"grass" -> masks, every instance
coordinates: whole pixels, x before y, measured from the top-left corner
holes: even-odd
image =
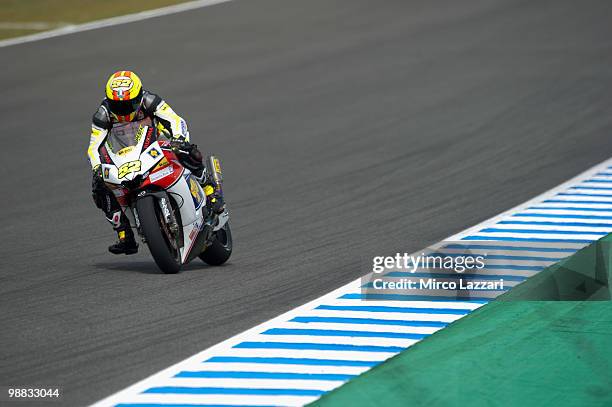
[[[68,24],[76,24],[147,10],[185,2],[188,0],[150,0],[146,1],[120,0],[0,0],[0,39],[21,36],[43,31],[11,28],[1,29],[1,23],[22,23],[39,22],[54,23],[59,25]]]

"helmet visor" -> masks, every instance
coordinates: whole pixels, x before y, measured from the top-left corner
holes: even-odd
[[[139,107],[142,99],[142,92],[140,92],[136,98],[129,100],[114,100],[108,99],[108,103],[110,111],[114,114],[120,116],[124,116],[129,115],[136,111]]]

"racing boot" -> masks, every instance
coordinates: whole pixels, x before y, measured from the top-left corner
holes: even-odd
[[[202,187],[206,195],[206,206],[208,209],[210,214],[215,214],[220,215],[225,209],[225,205],[224,200],[222,194],[218,192],[214,185],[209,181]]]
[[[135,237],[130,227],[117,230],[118,238],[118,242],[108,247],[109,252],[116,254],[124,254],[128,255],[138,253],[138,245],[134,238]]]

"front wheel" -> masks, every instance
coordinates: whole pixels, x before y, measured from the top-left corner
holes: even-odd
[[[179,272],[181,267],[180,252],[176,241],[169,230],[153,196],[146,196],[136,201],[136,207],[140,223],[140,227],[144,235],[149,249],[157,266],[166,274],[175,274]]]
[[[232,251],[232,237],[229,222],[227,222],[222,228],[215,232],[215,236],[210,246],[207,247],[199,256],[201,260],[210,265],[217,266],[223,264],[230,258]]]

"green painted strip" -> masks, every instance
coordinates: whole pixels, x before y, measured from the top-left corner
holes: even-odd
[[[595,406],[612,405],[612,304],[609,284],[612,267],[612,237],[609,235],[550,267],[488,304],[322,397],[313,406],[486,406]]]

